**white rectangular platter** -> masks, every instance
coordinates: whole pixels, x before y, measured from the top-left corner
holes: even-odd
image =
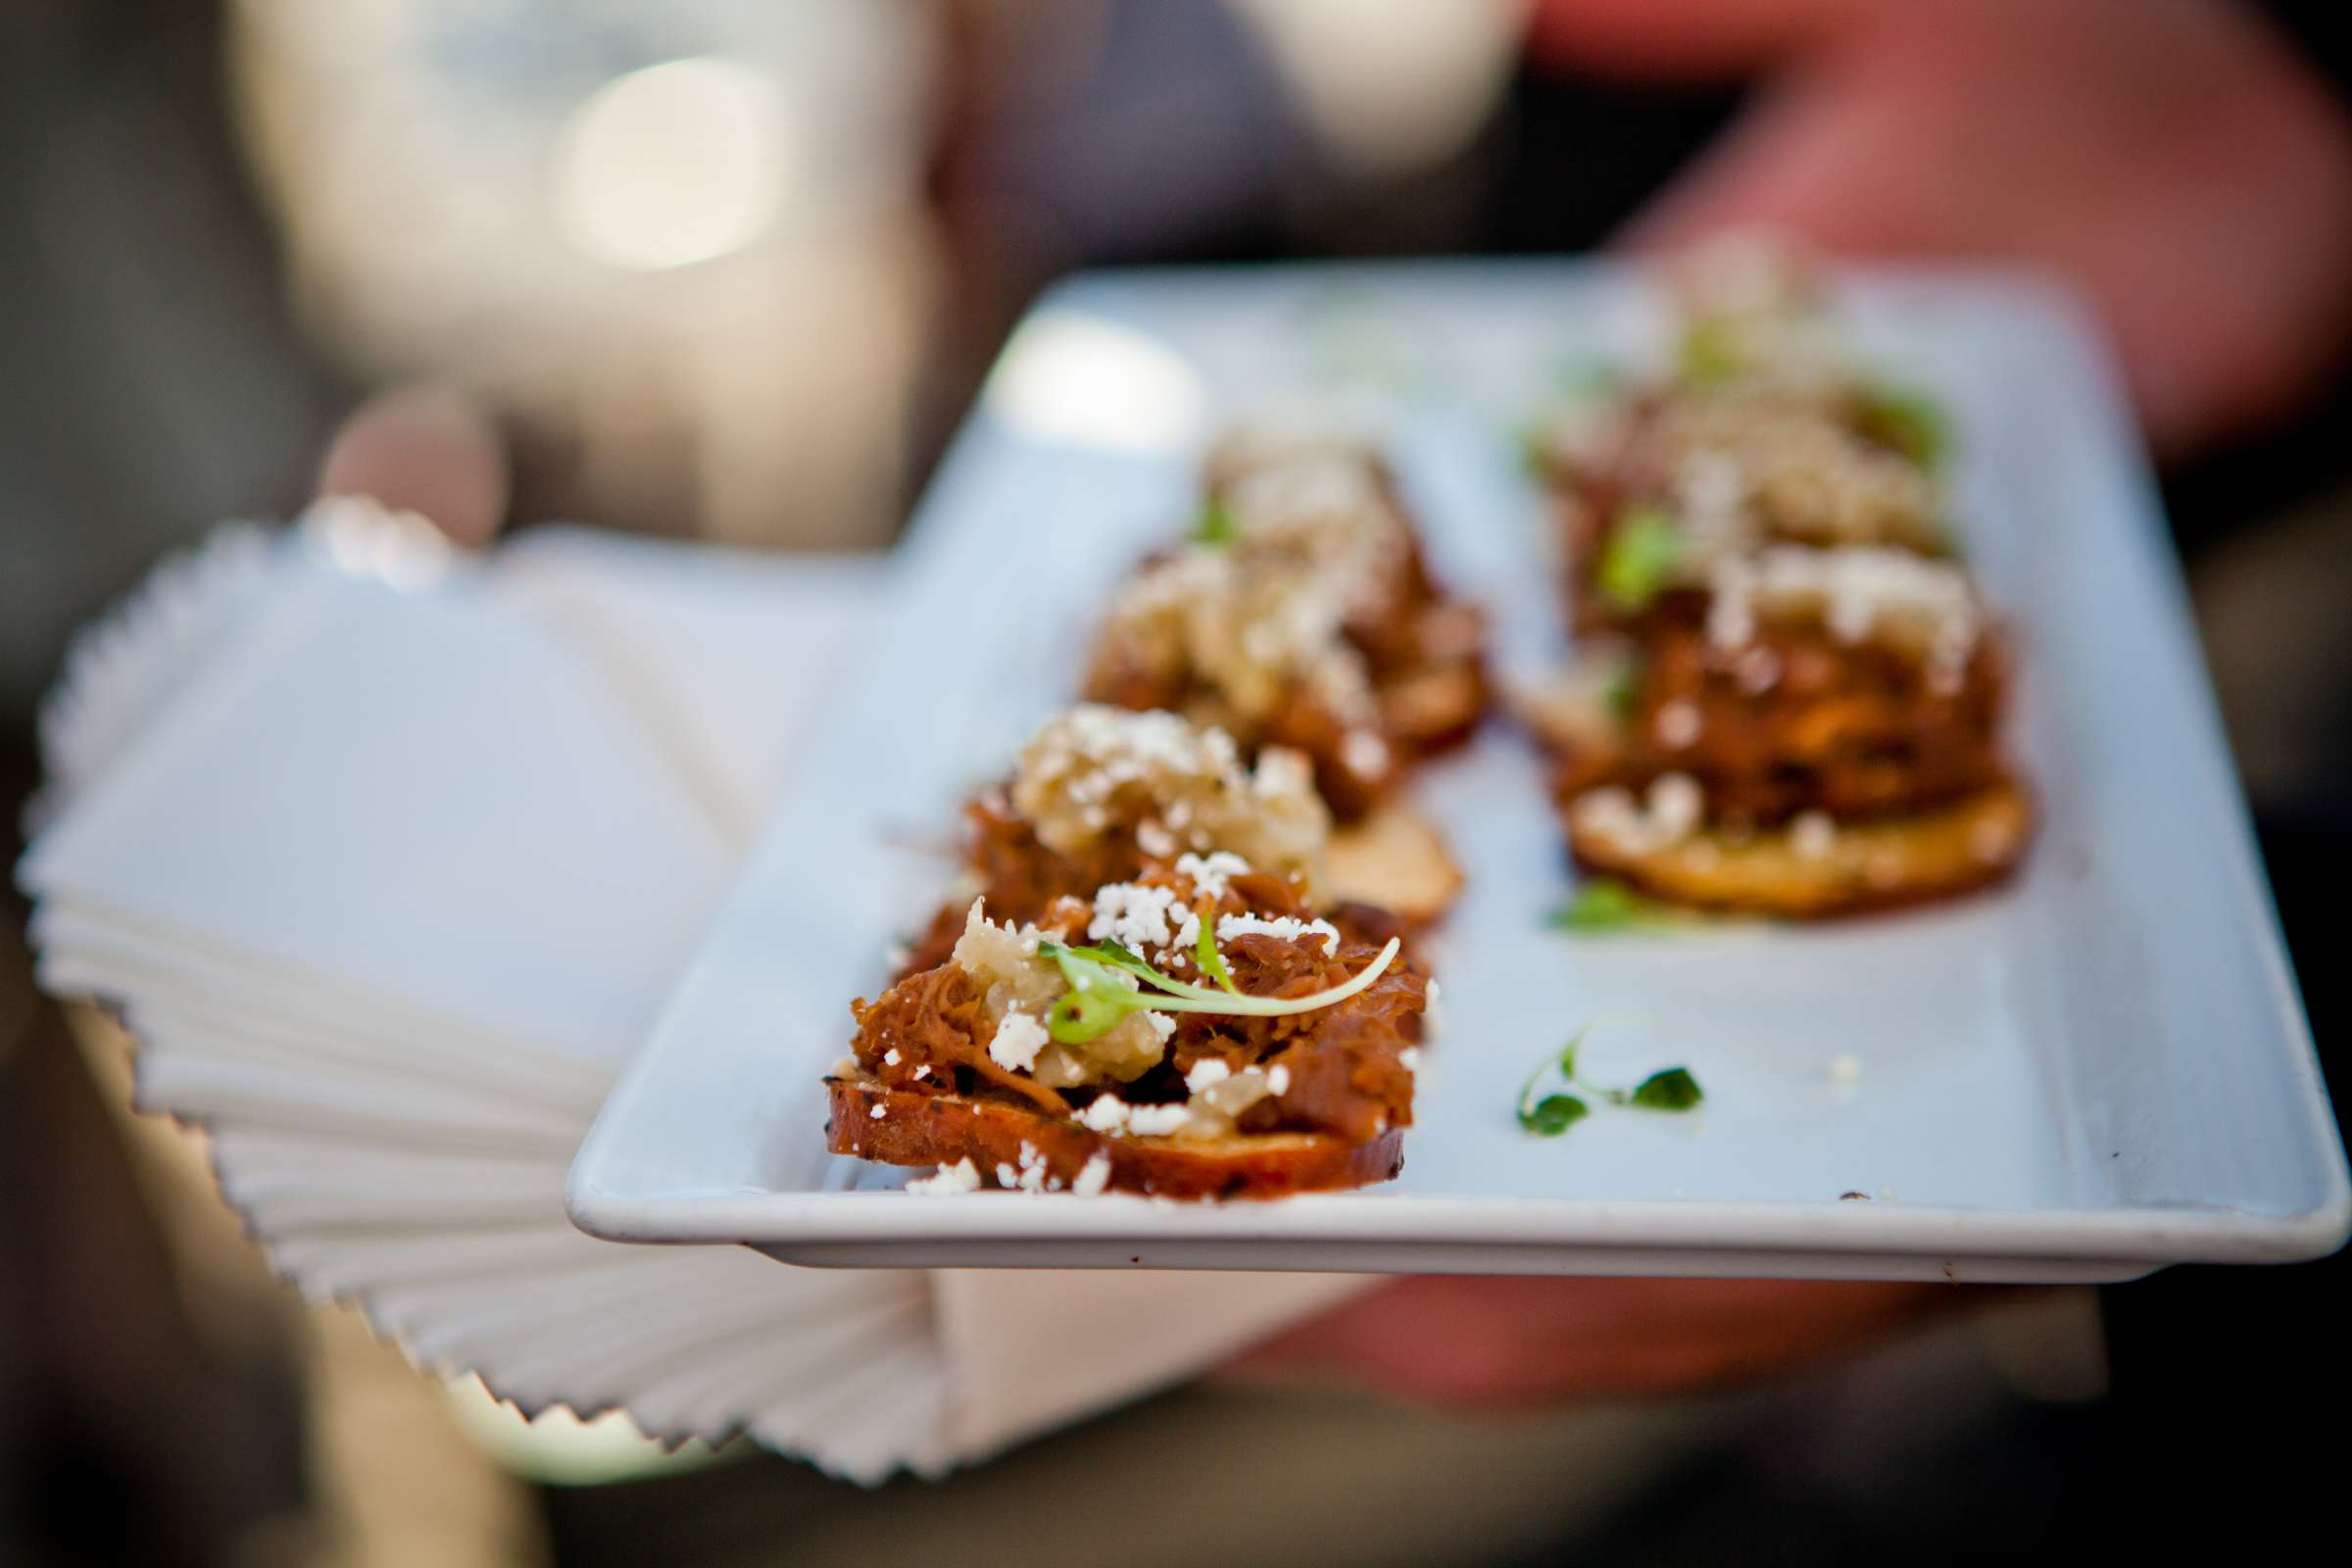
[[[1564,637],[1540,505],[1516,462],[1513,432],[1573,367],[1654,356],[1663,316],[1642,279],[1603,266],[1549,262],[1139,272],[1083,277],[1054,291],[1015,335],[903,549],[886,621],[852,665],[730,902],[576,1158],[567,1199],[577,1224],[616,1241],[748,1243],[796,1263],[1614,1273],[2058,1281],[2129,1278],[2171,1262],[2305,1259],[2342,1245],[2352,1193],[2145,466],[2096,341],[2061,295],[2014,275],[1841,273],[1836,297],[1854,349],[1945,401],[1960,436],[1953,510],[1975,564],[2014,628],[2022,673],[2016,740],[2045,813],[2028,868],[2008,890],[1937,909],[1816,928],[1731,924],[1662,935],[1569,936],[1544,925],[1571,881],[1532,748],[1500,721],[1417,787],[1468,871],[1468,891],[1430,954],[1446,993],[1399,1181],[1366,1192],[1216,1206],[1012,1192],[921,1198],[897,1191],[905,1174],[828,1155],[819,1075],[847,1050],[850,1000],[885,983],[888,946],[929,912],[960,798],[1004,768],[1027,730],[1070,696],[1106,588],[1191,516],[1198,451],[1221,419],[1276,407],[1340,408],[1385,439],[1442,573],[1495,612],[1506,679],[1557,662]],[[1518,1129],[1516,1087],[1546,1054],[1589,1025],[1586,1071],[1603,1082],[1688,1064],[1707,1096],[1691,1116],[1602,1110],[1555,1140]]]

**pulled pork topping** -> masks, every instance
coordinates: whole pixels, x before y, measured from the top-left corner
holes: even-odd
[[[1880,642],[1845,643],[1818,624],[1763,621],[1738,655],[1728,658],[1702,630],[1663,624],[1649,638],[1611,735],[1586,739],[1555,725],[1565,748],[1556,789],[1570,802],[1600,785],[1619,785],[1639,793],[1670,774],[1694,784],[1709,819],[1768,824],[1813,809],[1840,818],[1932,806],[1988,786],[2003,776],[1996,737],[2007,674],[1997,641],[1980,637],[1963,664],[1950,676]]]
[[[1485,622],[1478,611],[1438,594],[1378,459],[1359,448],[1325,442],[1245,459],[1227,451],[1211,459],[1212,498],[1225,522],[1223,538],[1154,557],[1115,596],[1090,659],[1084,689],[1091,700],[1136,709],[1167,709],[1230,730],[1247,749],[1286,745],[1310,757],[1323,799],[1345,819],[1369,808],[1407,761],[1460,739],[1483,708]]]
[[[948,961],[901,980],[872,1003],[855,1003],[857,1064],[895,1089],[1019,1100],[1106,1133],[1199,1138],[1281,1129],[1321,1132],[1363,1143],[1410,1120],[1412,1078],[1403,1054],[1420,1039],[1427,978],[1411,965],[1394,965],[1359,992],[1324,1008],[1266,1016],[1200,1011],[1131,1013],[1102,1035],[1078,1045],[1036,1035],[1067,983],[1055,964],[1039,954],[1039,941],[1083,942],[1093,924],[1144,921],[1139,934],[1169,939],[1151,960],[1171,974],[1195,958],[1174,945],[1213,913],[1218,956],[1238,991],[1256,1000],[1305,999],[1348,983],[1381,956],[1314,914],[1298,880],[1250,869],[1229,856],[1196,858],[1186,868],[1162,867],[1086,901],[1063,899],[1035,926],[1000,925],[975,905]]]
[[[1323,857],[1331,822],[1302,759],[1277,748],[1263,751],[1253,768],[1244,768],[1232,738],[1220,729],[1197,726],[1174,713],[1085,704],[1044,724],[1024,749],[1006,798],[1011,811],[1046,851],[1073,862],[1090,859],[1108,843],[1122,861],[1141,854],[1165,858],[1182,849],[1230,851],[1260,866],[1299,875],[1320,896]],[[1084,891],[1124,874],[1115,871],[1084,882]],[[1076,894],[1082,888],[1066,883],[1056,891]]]

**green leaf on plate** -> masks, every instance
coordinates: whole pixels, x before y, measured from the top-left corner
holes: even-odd
[[[1591,1112],[1587,1103],[1573,1095],[1555,1094],[1544,1098],[1530,1107],[1523,1107],[1518,1114],[1519,1124],[1528,1131],[1544,1137],[1558,1136]]]
[[[1642,1082],[1631,1094],[1630,1102],[1637,1107],[1671,1112],[1687,1111],[1701,1102],[1704,1094],[1695,1079],[1687,1068],[1678,1066],[1655,1072]]]

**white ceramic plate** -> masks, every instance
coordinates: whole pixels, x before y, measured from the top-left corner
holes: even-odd
[[[584,1229],[622,1241],[747,1242],[796,1263],[1642,1273],[2051,1281],[2127,1278],[2173,1261],[2276,1261],[2328,1253],[2345,1240],[2352,1193],[2145,469],[2100,352],[2062,298],[2015,276],[1874,273],[1838,282],[1856,349],[1943,396],[1962,434],[1955,507],[1976,564],[2015,625],[2023,674],[2017,740],[2046,813],[2028,870],[2005,892],[1933,910],[1813,929],[1737,925],[1670,936],[1565,937],[1543,924],[1570,884],[1532,751],[1501,724],[1419,788],[1470,872],[1469,892],[1434,949],[1447,1022],[1428,1056],[1402,1179],[1368,1192],[1207,1207],[1061,1195],[905,1196],[901,1173],[827,1155],[819,1074],[847,1049],[850,998],[882,985],[891,939],[920,923],[945,877],[955,808],[1069,691],[1106,585],[1189,516],[1198,446],[1219,417],[1282,403],[1340,404],[1386,435],[1445,576],[1497,611],[1506,671],[1535,671],[1560,657],[1559,619],[1537,501],[1515,465],[1511,430],[1570,366],[1653,351],[1660,314],[1639,281],[1605,268],[1549,263],[1110,274],[1058,288],[1016,336],[903,551],[889,620],[845,678],[733,899],[576,1159],[568,1206]],[[1554,1141],[1518,1130],[1513,1096],[1532,1065],[1587,1024],[1589,1075],[1630,1082],[1657,1065],[1688,1064],[1707,1102],[1687,1118],[1605,1109]]]

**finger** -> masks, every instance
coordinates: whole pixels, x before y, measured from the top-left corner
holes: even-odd
[[[348,419],[331,444],[321,466],[317,488],[320,495],[367,495],[395,510],[425,515],[461,546],[479,547],[493,539],[506,514],[512,483],[505,447],[488,413],[463,395],[444,388],[413,387],[382,394],[367,403]]]
[[[1237,1364],[1251,1376],[1338,1375],[1411,1398],[1451,1405],[1511,1406],[1579,1397],[1697,1392],[1795,1368],[1864,1345],[1928,1313],[1983,1298],[1979,1293],[1912,1283],[1429,1277],[1404,1280],[1288,1332]]]
[[[1679,4],[1648,0],[1539,0],[1529,23],[1529,53],[1543,65],[1600,73],[1682,79],[1718,78],[1751,72],[1798,54],[1832,36],[1872,0],[1688,0]]]

